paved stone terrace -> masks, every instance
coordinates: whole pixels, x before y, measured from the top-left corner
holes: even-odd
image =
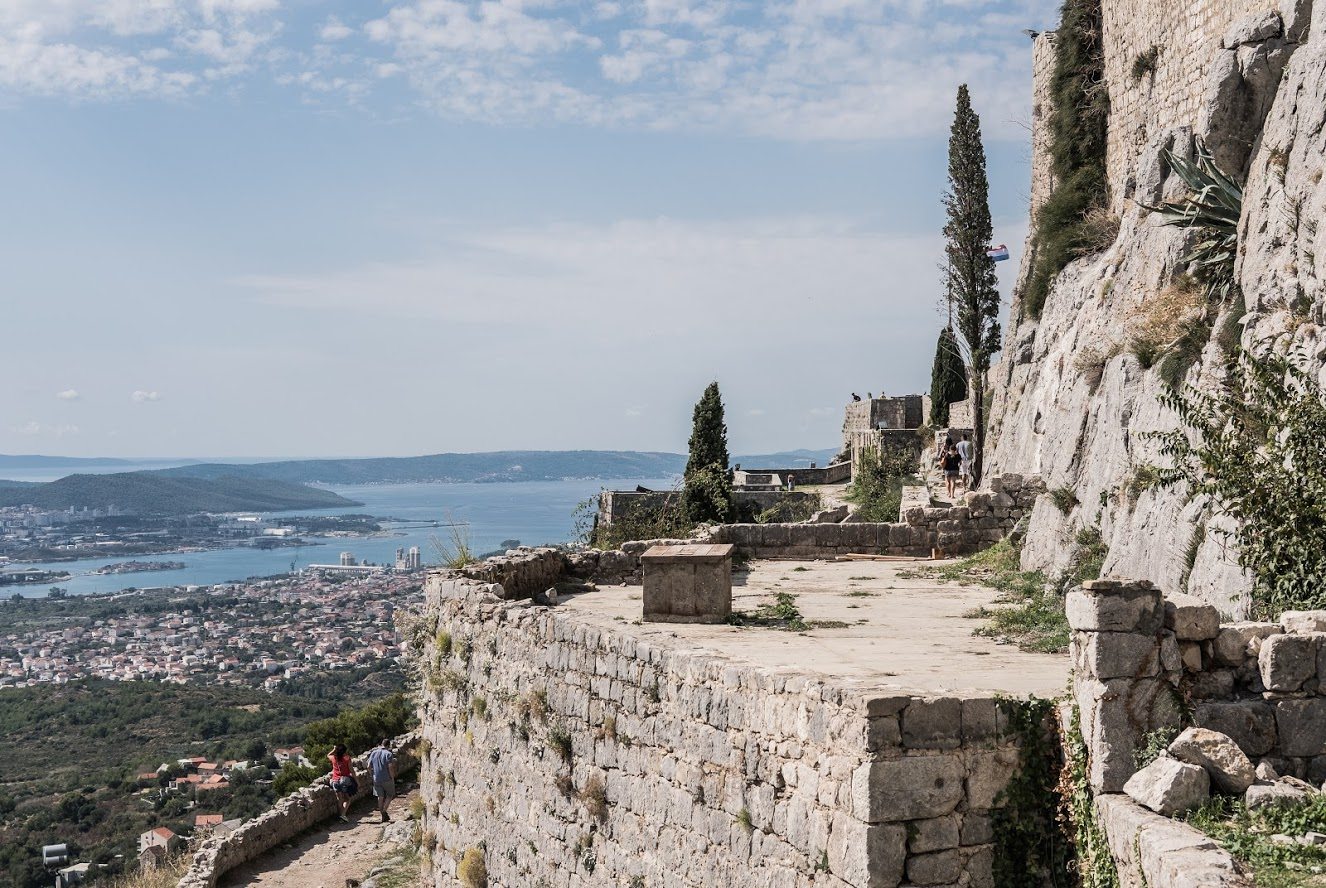
[[[578,619],[664,645],[706,650],[760,666],[859,682],[867,686],[922,694],[955,693],[964,695],[1055,696],[1065,691],[1070,665],[1067,656],[1026,653],[971,633],[982,621],[964,616],[975,608],[995,602],[998,593],[986,587],[944,583],[924,575],[924,568],[943,562],[846,562],[754,561],[747,572],[734,572],[734,610],[749,611],[772,601],[776,592],[792,593],[804,619],[846,622],[847,628],[817,628],[805,633],[723,625],[632,623],[641,617],[642,603],[640,586],[610,586],[572,597],[561,606],[575,611]]]

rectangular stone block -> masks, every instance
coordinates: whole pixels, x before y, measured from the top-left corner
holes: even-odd
[[[643,572],[643,619],[647,621],[668,622],[725,623],[731,614],[731,544],[707,544],[703,545],[668,545],[654,546],[640,556]]]
[[[1097,581],[1070,592],[1066,601],[1066,617],[1071,628],[1080,631],[1136,632],[1142,634],[1154,634],[1162,627],[1164,614],[1161,593],[1148,585],[1130,584],[1126,585]]]
[[[906,859],[906,829],[900,824],[867,824],[842,813],[834,814],[828,840],[827,855],[830,872],[850,885],[865,888],[894,888],[901,883]]]
[[[901,728],[903,745],[909,748],[954,749],[961,745],[962,717],[962,702],[956,698],[914,699],[902,713]]]
[[[1165,605],[1165,624],[1180,641],[1200,641],[1215,638],[1220,629],[1220,619],[1218,609],[1193,596],[1180,593],[1172,593],[1167,598]]]
[[[960,829],[960,815],[952,814],[944,817],[912,822],[908,824],[908,851],[912,854],[920,854],[959,847]]]
[[[1073,636],[1072,650],[1076,674],[1101,680],[1129,677],[1154,677],[1160,674],[1160,640],[1156,636],[1122,632],[1077,632]]]
[[[1320,698],[1276,701],[1275,717],[1282,755],[1294,757],[1326,754],[1326,699]]]
[[[1259,656],[1259,668],[1262,681],[1268,690],[1283,692],[1298,691],[1307,680],[1316,676],[1318,639],[1316,635],[1281,634],[1271,636],[1263,641]]]
[[[852,810],[858,819],[871,823],[892,822],[940,817],[951,813],[963,798],[965,769],[961,760],[954,755],[913,755],[898,759],[866,763],[857,768],[852,778]]]

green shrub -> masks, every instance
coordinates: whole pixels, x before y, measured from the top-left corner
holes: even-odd
[[[1271,352],[1255,358],[1245,353],[1235,359],[1219,390],[1209,393],[1194,389],[1168,390],[1161,400],[1177,414],[1182,427],[1159,435],[1161,451],[1173,464],[1161,472],[1162,484],[1185,484],[1190,495],[1209,495],[1216,512],[1232,517],[1238,561],[1253,577],[1251,608],[1254,618],[1272,618],[1289,609],[1309,610],[1326,607],[1326,475],[1320,471],[1322,443],[1326,438],[1326,397],[1315,373],[1302,370],[1297,362],[1310,364],[1307,355],[1282,356]]]
[[[1060,487],[1050,490],[1048,493],[1054,505],[1062,513],[1067,514],[1079,505],[1079,500],[1074,491],[1068,487]]]
[[[896,446],[883,448],[869,447],[863,449],[852,482],[845,497],[856,506],[856,512],[864,521],[888,523],[898,521],[904,482],[915,474],[919,465],[917,451],[905,447]]]
[[[569,764],[573,756],[573,747],[571,734],[563,725],[553,725],[549,730],[547,740],[548,746],[565,762]]]

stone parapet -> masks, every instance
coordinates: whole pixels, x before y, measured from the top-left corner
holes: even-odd
[[[946,555],[971,554],[1005,538],[1030,511],[1045,488],[1038,478],[1005,475],[992,480],[991,490],[967,493],[960,507],[938,507],[916,504],[906,510],[899,523],[844,522],[836,524],[734,524],[715,527],[706,538],[710,541],[732,544],[751,557],[763,559],[821,559],[861,553],[897,556],[928,557],[937,549]]]
[[[279,800],[269,809],[228,834],[207,839],[194,852],[190,866],[177,884],[177,888],[215,888],[225,874],[335,816],[338,810],[336,795],[330,784],[330,776],[322,776],[308,786]],[[399,772],[403,773],[417,766],[418,733],[411,733],[395,738],[393,748],[397,755]],[[366,753],[353,759],[359,788],[355,801],[370,795],[372,782],[368,775]]]
[[[748,664],[685,645],[685,640],[586,623],[575,611],[497,599],[482,584],[437,575],[428,582],[423,651],[416,652],[425,676],[422,696],[424,843],[430,853],[430,886],[454,885],[458,856],[467,849],[483,849],[490,884],[594,886],[637,884],[680,886],[890,888],[902,884],[992,887],[993,835],[990,815],[1019,763],[1018,738],[1007,734],[1001,704],[992,698],[929,697]]]

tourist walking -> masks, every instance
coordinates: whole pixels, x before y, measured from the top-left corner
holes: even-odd
[[[351,804],[358,791],[358,785],[353,772],[353,764],[345,744],[337,744],[328,755],[331,765],[331,785],[336,795],[339,812],[339,820],[349,823],[348,813]]]
[[[380,745],[368,754],[367,762],[382,823],[389,822],[388,806],[395,794],[396,758],[390,747],[390,739],[383,739]]]
[[[972,461],[972,445],[969,434],[964,433],[961,441],[957,443],[956,448],[961,460],[960,477],[964,490],[970,487]]]
[[[955,498],[955,491],[959,481],[962,460],[955,445],[950,442],[947,447],[941,461],[941,465],[946,483],[948,496],[951,501]]]

